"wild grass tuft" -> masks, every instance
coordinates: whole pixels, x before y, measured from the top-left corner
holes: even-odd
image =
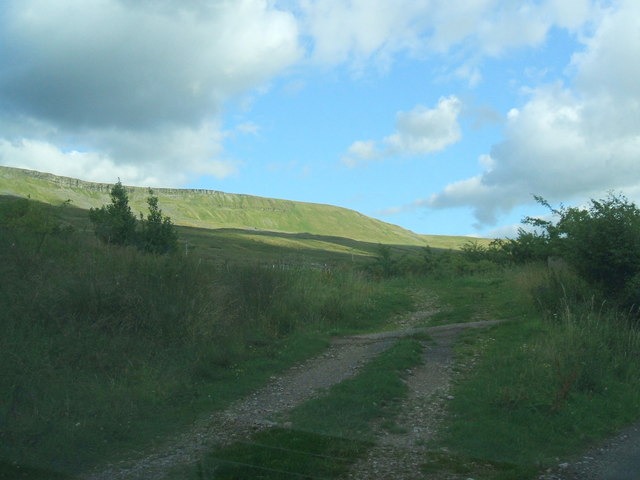
[[[572,277],[571,272],[549,272],[546,268],[527,266],[511,271],[500,289],[516,298],[529,299],[529,313],[524,317],[481,333],[470,334],[466,343],[469,354],[477,363],[456,386],[451,404],[452,422],[443,435],[444,444],[458,455],[483,461],[503,463],[506,478],[531,478],[531,469],[553,462],[556,457],[568,455],[640,417],[640,332],[635,324],[624,315],[605,307],[589,298],[582,282]]]
[[[395,309],[407,308],[410,302],[405,295],[399,303],[382,285],[350,270],[322,270],[310,268],[275,268],[271,265],[210,265],[194,257],[145,255],[133,249],[99,245],[67,229],[53,230],[44,237],[32,224],[15,228],[0,220],[0,363],[0,462],[67,473],[77,473],[95,464],[140,448],[156,436],[168,434],[257,387],[275,372],[322,349],[330,332],[368,329],[381,322]]]

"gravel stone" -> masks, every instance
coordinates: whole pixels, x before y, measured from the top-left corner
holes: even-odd
[[[379,432],[379,441],[366,459],[356,465],[349,478],[358,479],[381,479],[408,480],[416,478],[416,470],[425,452],[424,442],[433,436],[443,415],[445,400],[450,383],[452,359],[452,346],[459,332],[467,328],[478,328],[494,324],[499,321],[472,322],[431,327],[417,326],[427,323],[430,316],[437,311],[433,306],[433,297],[427,297],[418,311],[396,318],[393,324],[397,329],[393,331],[337,338],[325,352],[294,367],[280,375],[272,376],[268,384],[222,411],[216,412],[197,422],[186,432],[167,439],[160,445],[140,456],[105,466],[81,476],[85,480],[162,480],[172,467],[195,464],[203,453],[213,448],[248,439],[255,432],[278,425],[277,420],[280,415],[309,400],[333,385],[356,375],[363,365],[395,343],[399,338],[422,332],[428,333],[435,341],[435,345],[427,342],[422,365],[412,369],[407,381],[410,393],[402,405],[397,422],[400,433]],[[282,428],[291,428],[291,423],[284,422]]]

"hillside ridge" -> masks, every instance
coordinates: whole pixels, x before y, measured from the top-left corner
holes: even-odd
[[[308,233],[316,235],[327,235],[374,243],[421,246],[453,241],[461,244],[460,237],[421,235],[401,227],[372,218],[354,210],[342,207],[323,204],[262,197],[245,194],[228,193],[216,190],[200,189],[153,188],[154,193],[159,199],[161,208],[178,225],[210,229],[234,229],[257,230],[288,233]],[[59,204],[68,200],[76,207],[86,209],[99,207],[109,202],[109,193],[113,184],[92,182],[38,171],[4,166],[0,166],[0,195],[10,195],[26,197],[52,204]],[[146,200],[149,188],[126,186],[133,212],[146,212]]]

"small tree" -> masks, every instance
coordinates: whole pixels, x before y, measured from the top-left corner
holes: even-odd
[[[617,294],[624,289],[632,278],[640,273],[640,211],[637,206],[624,197],[611,194],[604,200],[592,200],[589,209],[570,208],[561,210],[561,218],[557,225],[561,241],[562,254],[587,280],[599,284],[608,292]]]
[[[396,269],[397,265],[396,259],[393,258],[391,248],[387,245],[379,244],[377,248],[377,255],[375,258],[375,262],[374,266],[375,270],[379,272],[384,277],[390,277],[396,273]]]
[[[554,209],[542,197],[536,197],[537,201],[551,210],[560,219],[555,223],[544,220],[528,218],[524,221],[540,229],[542,233],[528,234],[521,232],[518,239],[512,242],[512,248],[534,252],[536,257],[549,256],[560,256],[570,264],[585,280],[597,286],[612,297],[623,301],[625,295],[636,303],[640,302],[640,211],[636,205],[621,195],[610,194],[603,200],[591,200],[589,208],[565,207]]]
[[[147,202],[149,209],[149,213],[146,218],[140,213],[141,229],[139,237],[139,248],[149,253],[162,254],[174,252],[177,248],[178,235],[170,217],[164,215],[158,205],[158,198],[153,195],[153,191],[149,188],[149,195]]]
[[[102,241],[109,244],[124,245],[134,244],[136,241],[136,219],[129,205],[128,194],[119,180],[112,188],[110,193],[111,199],[111,204],[96,209],[92,208],[89,213],[89,217],[94,226],[96,236]]]

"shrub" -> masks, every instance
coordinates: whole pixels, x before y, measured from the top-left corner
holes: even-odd
[[[516,240],[501,240],[496,242],[497,247],[514,263],[524,263],[534,261],[544,261],[551,257],[560,257],[585,280],[602,291],[607,296],[624,304],[638,303],[640,296],[640,212],[636,205],[621,195],[610,194],[604,199],[591,201],[587,208],[570,207],[552,208],[546,200],[536,196],[537,201],[551,210],[558,218],[557,222],[528,217],[522,222],[536,227],[537,231],[533,232],[520,231]]]
[[[89,217],[94,226],[96,236],[102,241],[106,243],[118,245],[129,245],[135,243],[136,237],[136,219],[131,210],[128,199],[128,194],[119,180],[112,188],[110,193],[111,199],[111,204],[103,206],[98,209],[92,208],[89,213]]]
[[[164,215],[158,205],[158,198],[153,195],[153,191],[150,189],[147,201],[149,209],[149,213],[146,218],[141,213],[141,230],[139,236],[138,245],[140,249],[149,253],[162,254],[174,252],[177,250],[178,238],[175,228],[170,218]]]
[[[597,284],[607,292],[617,296],[624,291],[630,280],[640,272],[640,210],[624,197],[610,194],[605,200],[592,200],[589,209],[570,208],[561,210],[561,218],[556,227],[561,235],[561,252],[574,268],[589,281]]]
[[[140,231],[137,230],[137,221],[131,210],[126,190],[119,181],[111,188],[111,204],[103,206],[98,209],[90,208],[89,217],[94,226],[96,236],[105,243],[124,246],[135,245],[138,249],[148,253],[161,254],[176,252],[178,236],[170,217],[164,215],[158,204],[158,199],[150,188],[147,201],[149,212],[146,218],[140,213]]]

